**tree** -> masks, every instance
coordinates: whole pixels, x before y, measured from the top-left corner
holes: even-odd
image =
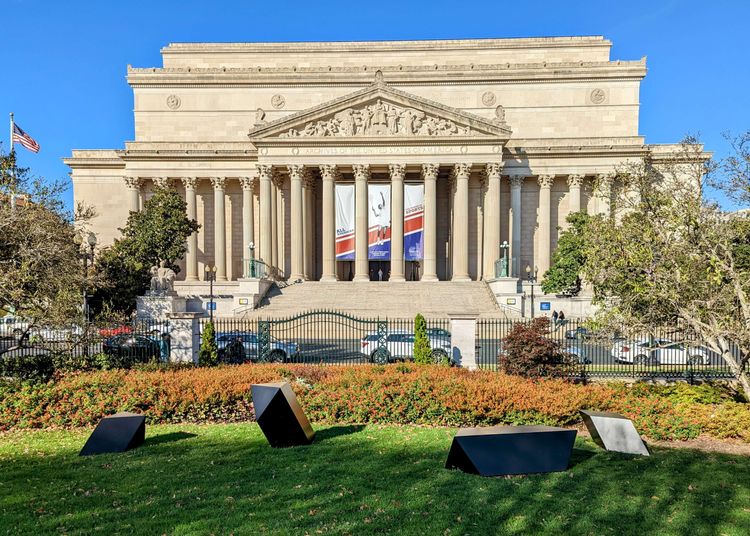
[[[557,247],[553,254],[550,268],[544,275],[541,286],[545,293],[556,293],[567,292],[575,295],[579,293],[581,288],[580,274],[584,263],[584,230],[590,219],[589,215],[584,212],[574,212],[567,216],[566,221],[570,224],[569,228],[562,232],[558,241]]]
[[[507,374],[523,376],[529,378],[554,377],[569,377],[573,366],[571,356],[562,350],[560,343],[549,338],[550,331],[549,318],[545,317],[539,317],[529,322],[516,323],[511,331],[503,340],[502,350],[498,357],[498,365],[501,371]]]
[[[750,344],[750,264],[748,260],[750,220],[747,216],[729,216],[702,196],[706,180],[720,186],[726,182],[719,177],[731,162],[718,165],[712,161],[695,139],[688,138],[672,153],[660,153],[623,166],[617,173],[613,206],[616,213],[610,218],[595,216],[586,228],[583,276],[593,285],[596,302],[605,306],[597,321],[604,327],[628,326],[633,332],[652,333],[666,329],[677,330],[697,336],[703,345],[721,355],[741,384],[746,396],[750,399],[750,383],[747,372]],[[750,190],[750,174],[747,167],[732,178],[730,194]],[[749,158],[746,153],[734,156],[738,161]]]
[[[175,263],[184,256],[187,250],[187,238],[201,227],[199,223],[186,217],[186,203],[176,190],[157,187],[153,196],[144,203],[143,210],[136,212],[131,212],[124,228],[119,229],[122,236],[100,254],[97,264],[100,288],[94,297],[94,302],[103,307],[108,306],[115,311],[130,312],[135,308],[136,297],[145,293],[148,288],[150,278],[148,272],[149,268],[163,261],[178,274],[179,268]]]
[[[420,313],[418,313],[415,318],[414,325],[414,337],[415,335],[413,350],[415,364],[428,364],[432,362],[432,354],[431,347],[427,332],[426,322],[424,316]]]
[[[68,187],[62,182],[48,183],[32,176],[27,168],[16,168],[15,154],[0,157],[0,307],[11,310],[34,323],[57,324],[68,323],[82,313],[82,292],[86,277],[83,272],[74,238],[93,213],[80,207],[75,211],[67,211],[59,195]]]
[[[210,321],[205,324],[201,337],[201,343],[199,351],[199,366],[215,366],[218,362],[218,348],[216,343],[215,332],[213,322]]]

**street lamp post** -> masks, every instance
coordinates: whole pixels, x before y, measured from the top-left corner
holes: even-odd
[[[255,244],[251,241],[248,246],[250,252],[249,267],[249,274],[250,278],[256,278],[255,255]]]
[[[500,244],[500,248],[502,252],[502,259],[501,264],[500,277],[508,277],[508,253],[510,245],[506,239]]]
[[[537,281],[538,267],[536,266],[534,267],[533,274],[531,268],[528,264],[525,269],[527,276],[529,282],[531,287],[531,318],[533,319],[535,314],[534,305],[534,286]]]
[[[97,243],[97,239],[95,234],[90,232],[86,237],[85,243],[82,235],[77,233],[74,237],[74,242],[79,248],[79,255],[82,260],[83,268],[83,315],[86,322],[90,321],[88,302],[87,299],[89,261],[93,267],[95,247]]]
[[[215,281],[217,269],[215,265],[210,265],[206,264],[205,267],[206,280],[208,280],[210,284],[210,293],[209,310],[210,322],[213,323],[213,313],[215,305],[214,301],[213,288],[213,282]]]

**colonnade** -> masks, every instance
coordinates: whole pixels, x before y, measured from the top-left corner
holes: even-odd
[[[336,215],[335,184],[342,179],[341,167],[332,164],[311,166],[301,165],[277,166],[258,164],[256,177],[238,177],[242,190],[242,249],[247,248],[255,235],[254,192],[256,180],[259,184],[259,232],[258,257],[271,267],[284,266],[284,225],[278,221],[281,210],[281,170],[289,175],[290,248],[289,279],[312,279],[316,270],[313,264],[315,244],[315,186],[317,171],[322,183],[322,234],[319,238],[322,248],[322,281],[336,281]],[[461,162],[450,167],[452,220],[451,225],[451,281],[469,281],[470,207],[469,182],[473,165]],[[501,196],[502,162],[491,162],[481,166],[485,191],[483,205],[482,240],[482,272],[485,279],[495,278],[495,261],[500,258]],[[437,184],[439,164],[421,164],[420,173],[424,186],[424,211],[422,281],[437,281]],[[355,189],[355,281],[369,281],[368,240],[368,185],[371,169],[366,163],[346,167],[353,174]],[[407,167],[403,164],[390,164],[388,170],[391,186],[391,281],[404,281],[404,183]],[[510,276],[523,277],[520,261],[523,224],[534,225],[534,214],[523,214],[521,190],[531,175],[511,172],[507,177],[510,187],[509,242]],[[556,175],[538,174],[537,242],[534,259],[540,275],[550,267],[552,227],[552,188]],[[213,188],[214,240],[214,260],[217,281],[227,280],[227,228],[225,204],[226,177],[208,177]],[[585,175],[570,173],[567,177],[569,213],[582,209],[582,191]],[[186,259],[186,281],[198,281],[198,241],[195,233],[188,238]],[[182,177],[188,218],[197,219],[197,177]],[[144,179],[139,177],[125,177],[130,210],[138,212],[142,207],[140,190]],[[609,213],[610,205],[603,197],[597,205],[599,212]],[[157,177],[152,179],[156,185],[169,186],[171,179]],[[611,174],[599,177],[605,189],[611,184]]]

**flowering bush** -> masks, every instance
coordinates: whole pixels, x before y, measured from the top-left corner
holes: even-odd
[[[186,368],[170,370],[120,370],[71,373],[52,383],[10,384],[0,387],[0,430],[49,427],[92,426],[104,415],[124,410],[143,412],[151,423],[247,421],[253,419],[250,386],[254,383],[289,380],[310,420],[328,423],[368,423],[464,426],[469,425],[524,424],[570,425],[580,423],[579,409],[590,409],[620,412],[632,419],[643,434],[655,439],[687,439],[703,434],[741,439],[750,442],[750,407],[730,400],[709,404],[684,401],[684,394],[676,400],[662,395],[658,389],[641,389],[619,384],[578,385],[561,379],[533,380],[499,373],[432,366],[399,365],[338,367],[294,365],[248,364],[211,368]]]

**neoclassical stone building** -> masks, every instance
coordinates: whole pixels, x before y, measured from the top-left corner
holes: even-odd
[[[130,211],[138,210],[157,184],[174,188],[185,196],[189,216],[198,219],[202,229],[191,238],[180,277],[191,283],[203,279],[205,264],[216,265],[218,282],[242,279],[250,253],[270,266],[279,278],[331,281],[387,280],[458,281],[495,279],[503,241],[508,243],[511,277],[524,277],[525,266],[537,267],[540,275],[547,269],[566,215],[572,211],[609,212],[607,199],[591,193],[594,179],[605,183],[619,163],[651,153],[669,153],[674,147],[646,145],[639,133],[639,85],[646,73],[645,59],[630,61],[610,60],[610,40],[594,37],[378,42],[176,44],[163,48],[163,68],[128,68],[127,80],[134,92],[135,141],[126,142],[123,150],[75,150],[66,163],[71,167],[75,198],[98,209],[94,229],[103,244],[113,241]]]

